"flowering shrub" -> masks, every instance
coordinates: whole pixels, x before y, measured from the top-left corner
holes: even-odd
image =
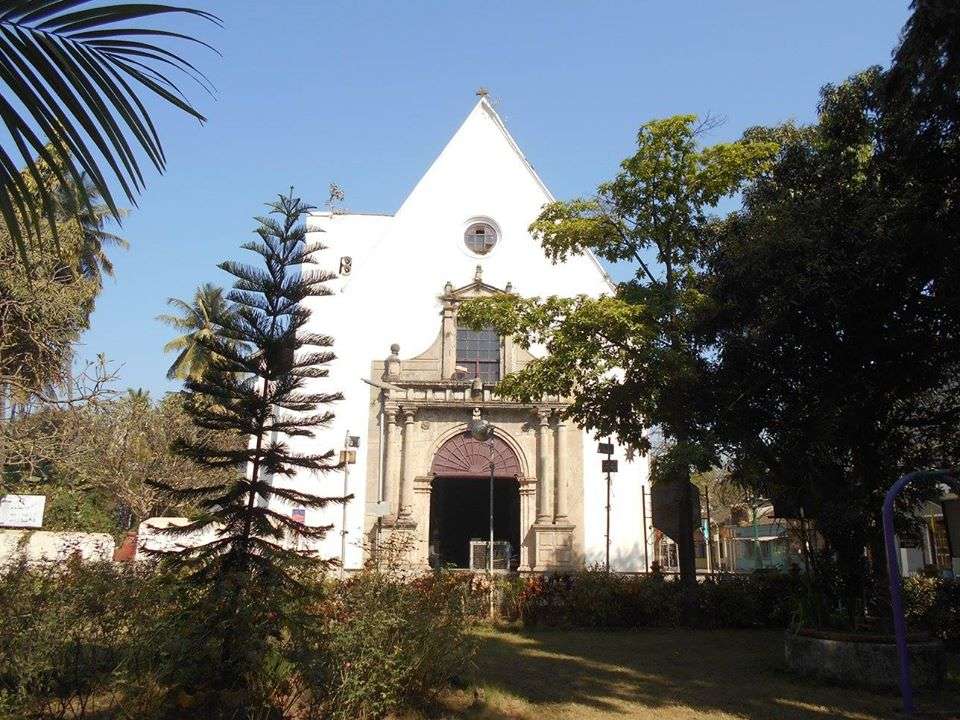
[[[918,575],[905,579],[903,587],[908,620],[912,625],[929,630],[932,634],[944,640],[948,647],[960,650],[960,579],[947,579]]]

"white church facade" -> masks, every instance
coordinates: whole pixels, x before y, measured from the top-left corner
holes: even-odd
[[[308,218],[309,240],[327,246],[318,256],[340,275],[329,284],[333,296],[311,300],[313,330],[333,337],[336,356],[322,389],[343,392],[333,423],[311,440],[297,439],[297,450],[315,452],[352,444],[344,470],[319,476],[303,471],[285,482],[318,495],[352,495],[345,507],[332,504],[320,510],[285,508],[310,525],[332,525],[319,550],[324,557],[340,557],[347,569],[360,568],[387,534],[402,531],[412,542],[409,552],[415,565],[469,567],[469,542],[488,538],[490,456],[494,466],[494,531],[498,543],[509,543],[509,568],[524,571],[563,570],[603,562],[606,549],[606,480],[595,436],[564,418],[565,398],[547,396],[535,403],[519,403],[495,395],[496,381],[533,358],[509,338],[458,327],[457,308],[464,298],[506,292],[529,296],[610,294],[613,285],[595,257],[583,254],[553,265],[527,229],[552,196],[526,159],[486,97],[482,97],[396,213],[383,215],[331,211],[314,213]],[[626,457],[618,445],[619,470],[611,479],[610,559],[613,570],[644,571],[653,533],[644,527],[644,494],[649,469],[646,457]],[[472,439],[467,423],[478,414],[495,428],[490,444]]]

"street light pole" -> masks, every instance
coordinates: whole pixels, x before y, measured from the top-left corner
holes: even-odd
[[[608,437],[606,442],[599,443],[598,448],[598,453],[607,455],[607,459],[602,461],[602,470],[606,475],[606,504],[605,508],[606,518],[605,549],[605,571],[610,573],[610,520],[611,498],[611,473],[618,471],[618,462],[612,458],[614,451],[614,447],[611,438]]]
[[[492,621],[494,614],[493,572],[494,564],[494,480],[495,466],[493,436],[491,427],[490,439],[488,441],[490,452],[489,467],[490,467],[489,490],[489,536],[488,559],[489,603],[489,614]]]
[[[489,616],[493,621],[494,611],[493,562],[494,538],[494,490],[495,468],[494,429],[491,423],[481,418],[477,408],[469,425],[469,432],[474,439],[488,444],[490,453],[489,460],[490,473],[489,484],[489,532],[487,568],[489,592]]]

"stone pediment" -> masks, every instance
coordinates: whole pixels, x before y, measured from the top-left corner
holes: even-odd
[[[497,295],[507,293],[512,293],[512,284],[508,282],[505,288],[498,288],[482,281],[482,266],[478,265],[475,273],[473,282],[458,288],[454,288],[451,282],[447,282],[444,288],[444,292],[439,298],[446,303],[456,303],[474,297]]]
[[[382,379],[399,386],[431,384],[437,383],[470,386],[476,382],[465,379],[458,370],[456,350],[457,326],[456,316],[459,303],[469,298],[499,295],[513,292],[510,282],[505,288],[498,288],[482,281],[482,267],[478,265],[472,283],[454,289],[452,282],[447,282],[439,298],[442,304],[442,315],[439,331],[433,343],[426,350],[401,362],[398,345],[391,346],[391,354],[382,365]],[[500,357],[500,367],[501,377],[522,367],[534,358],[527,350],[521,347],[509,337],[501,338]],[[378,363],[374,362],[372,375],[376,378]],[[491,389],[495,383],[486,382]]]

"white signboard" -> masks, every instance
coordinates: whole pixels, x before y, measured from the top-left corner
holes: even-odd
[[[31,527],[38,528],[42,527],[43,516],[45,504],[45,495],[5,495],[0,500],[0,527],[17,527],[22,528]]]
[[[384,500],[385,501],[373,502],[366,502],[366,513],[368,516],[379,517],[383,517],[389,513],[389,502]]]

